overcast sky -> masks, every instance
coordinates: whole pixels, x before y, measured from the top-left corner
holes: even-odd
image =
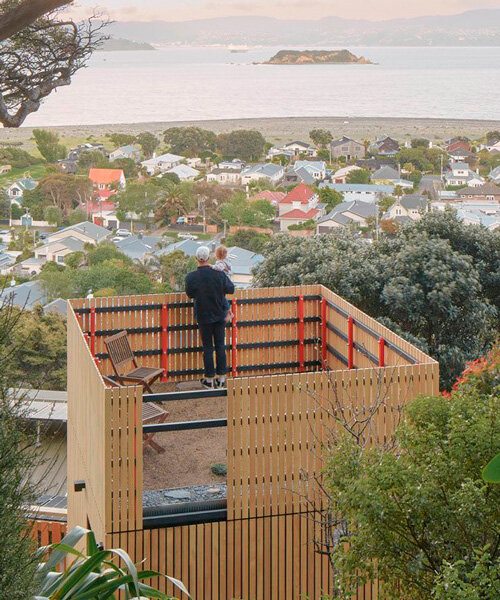
[[[159,19],[171,21],[187,20],[225,16],[262,15],[293,19],[316,19],[327,16],[378,20],[440,14],[452,14],[480,8],[500,8],[500,0],[348,0],[274,0],[136,0],[78,0],[78,15],[94,6],[105,7],[112,18],[119,20],[154,20]]]

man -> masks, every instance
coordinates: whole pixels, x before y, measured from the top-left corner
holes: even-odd
[[[194,300],[195,316],[197,320],[203,344],[204,376],[201,382],[206,388],[222,387],[226,380],[227,365],[225,347],[225,333],[227,306],[225,295],[234,293],[234,285],[225,273],[213,269],[209,264],[210,252],[209,248],[205,246],[200,246],[196,253],[198,268],[186,276],[185,289],[187,295]],[[216,355],[216,368],[215,370],[213,356],[214,348]]]

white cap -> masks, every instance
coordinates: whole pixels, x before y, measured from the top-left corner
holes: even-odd
[[[198,261],[204,262],[208,261],[208,260],[210,256],[210,251],[208,247],[206,246],[201,246],[197,249],[196,253],[196,257]]]

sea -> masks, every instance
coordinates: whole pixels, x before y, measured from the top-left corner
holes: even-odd
[[[221,47],[167,47],[152,51],[96,52],[87,67],[76,74],[70,86],[61,88],[46,100],[40,110],[26,119],[25,126],[73,125],[243,118],[331,116],[477,119],[500,120],[500,47],[350,47],[351,52],[369,59],[376,64],[280,66],[261,64],[282,48],[253,48],[237,53]]]

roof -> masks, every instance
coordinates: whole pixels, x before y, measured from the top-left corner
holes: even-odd
[[[278,203],[287,195],[283,192],[268,190],[264,190],[249,198],[249,202],[255,201],[261,199],[267,200],[272,203]]]
[[[299,179],[305,184],[312,185],[316,183],[316,180],[311,173],[310,174],[311,169],[301,168],[293,169],[286,174],[289,175],[292,173],[296,175],[298,179]]]
[[[348,212],[364,218],[370,217],[371,216],[375,218],[378,208],[373,204],[357,200],[353,201],[342,202],[338,205],[328,214],[321,218],[318,222],[319,224],[331,220],[338,215]]]
[[[66,317],[67,313],[67,301],[63,299],[59,298],[42,307],[45,313],[54,313]]]
[[[195,256],[197,249],[201,246],[207,246],[210,248],[214,240],[180,240],[182,241],[175,242],[155,252],[156,256],[161,256],[170,253],[174,251],[179,250],[183,252],[188,256]]]
[[[231,269],[234,274],[247,275],[251,275],[254,268],[265,260],[265,257],[261,254],[255,253],[237,246],[228,247],[228,259],[231,264]]]
[[[133,260],[142,260],[147,255],[153,254],[157,247],[161,241],[160,237],[150,236],[141,236],[133,235],[116,242],[115,243],[116,247]]]
[[[343,136],[343,137],[337,140],[332,141],[331,144],[332,148],[343,145],[343,144],[351,142],[361,145],[363,145],[362,143],[350,138]]]
[[[25,178],[21,178],[14,183],[12,187],[16,185],[24,191],[28,190],[32,190],[36,188],[38,184],[37,183],[33,178],[29,177],[23,177]]]
[[[302,160],[300,161],[296,161],[294,165],[295,169],[303,168],[317,170],[322,171],[326,170],[326,163],[323,161],[312,161]]]
[[[383,166],[372,174],[371,179],[374,180],[386,180],[399,179],[400,175],[398,171],[393,168],[389,166]]]
[[[273,177],[277,175],[283,171],[283,166],[270,163],[262,163],[247,167],[242,171],[242,175],[246,175],[255,173],[257,174],[261,174],[264,176]]]
[[[185,159],[185,157],[169,153],[165,153],[156,157],[146,160],[141,163],[143,166],[150,165],[155,165],[161,162],[171,162],[169,163],[178,162]]]
[[[288,193],[280,202],[280,204],[290,204],[294,202],[299,202],[303,204],[307,204],[311,198],[315,195],[315,192],[308,186],[304,184],[300,184]]]
[[[312,147],[311,144],[306,143],[301,141],[294,141],[284,145],[283,148],[286,148],[290,146],[299,145],[306,148],[310,148]]]
[[[84,211],[92,214],[101,212],[111,211],[115,211],[117,208],[116,204],[110,200],[104,200],[100,202],[89,202],[84,206]]]
[[[93,183],[98,184],[104,184],[106,185],[118,182],[124,177],[123,169],[109,169],[91,168],[89,172],[89,178]]]
[[[308,220],[314,218],[320,211],[317,209],[313,208],[306,212],[299,209],[294,209],[277,218],[280,220],[285,220],[290,219],[295,220],[299,219]]]
[[[468,163],[462,162],[456,162],[451,165],[451,169],[454,170],[470,170],[470,166]]]
[[[65,228],[55,233],[60,233],[66,231],[77,231],[82,234],[83,234],[92,239],[96,242],[100,242],[106,238],[110,235],[110,231],[105,228],[95,224],[88,221],[82,222]]]
[[[0,303],[7,302],[11,302],[15,306],[29,309],[38,304],[44,304],[46,297],[42,282],[36,280],[34,281],[30,281],[0,290]]]
[[[469,188],[469,187],[458,190],[457,193],[458,196],[469,196],[496,195],[496,196],[500,195],[500,187],[490,182],[477,187]]]
[[[408,210],[418,210],[426,208],[428,200],[425,196],[423,196],[416,194],[412,194],[410,195],[406,195],[402,196],[399,202],[402,206]]]
[[[357,170],[361,170],[361,167],[360,167],[356,165],[349,165],[349,166],[338,169],[333,175],[333,177],[342,177],[346,176],[350,173]]]
[[[118,148],[113,151],[114,152],[120,152],[133,154],[134,153],[141,152],[141,149],[137,146],[130,145],[126,145]]]
[[[393,193],[394,189],[394,185],[370,184],[320,184],[320,186],[326,187],[330,187],[342,193],[348,192],[369,192],[378,193],[389,194]]]
[[[173,173],[177,175],[181,179],[188,179],[196,177],[201,173],[199,171],[187,165],[181,164],[174,167],[167,171],[167,173]]]

